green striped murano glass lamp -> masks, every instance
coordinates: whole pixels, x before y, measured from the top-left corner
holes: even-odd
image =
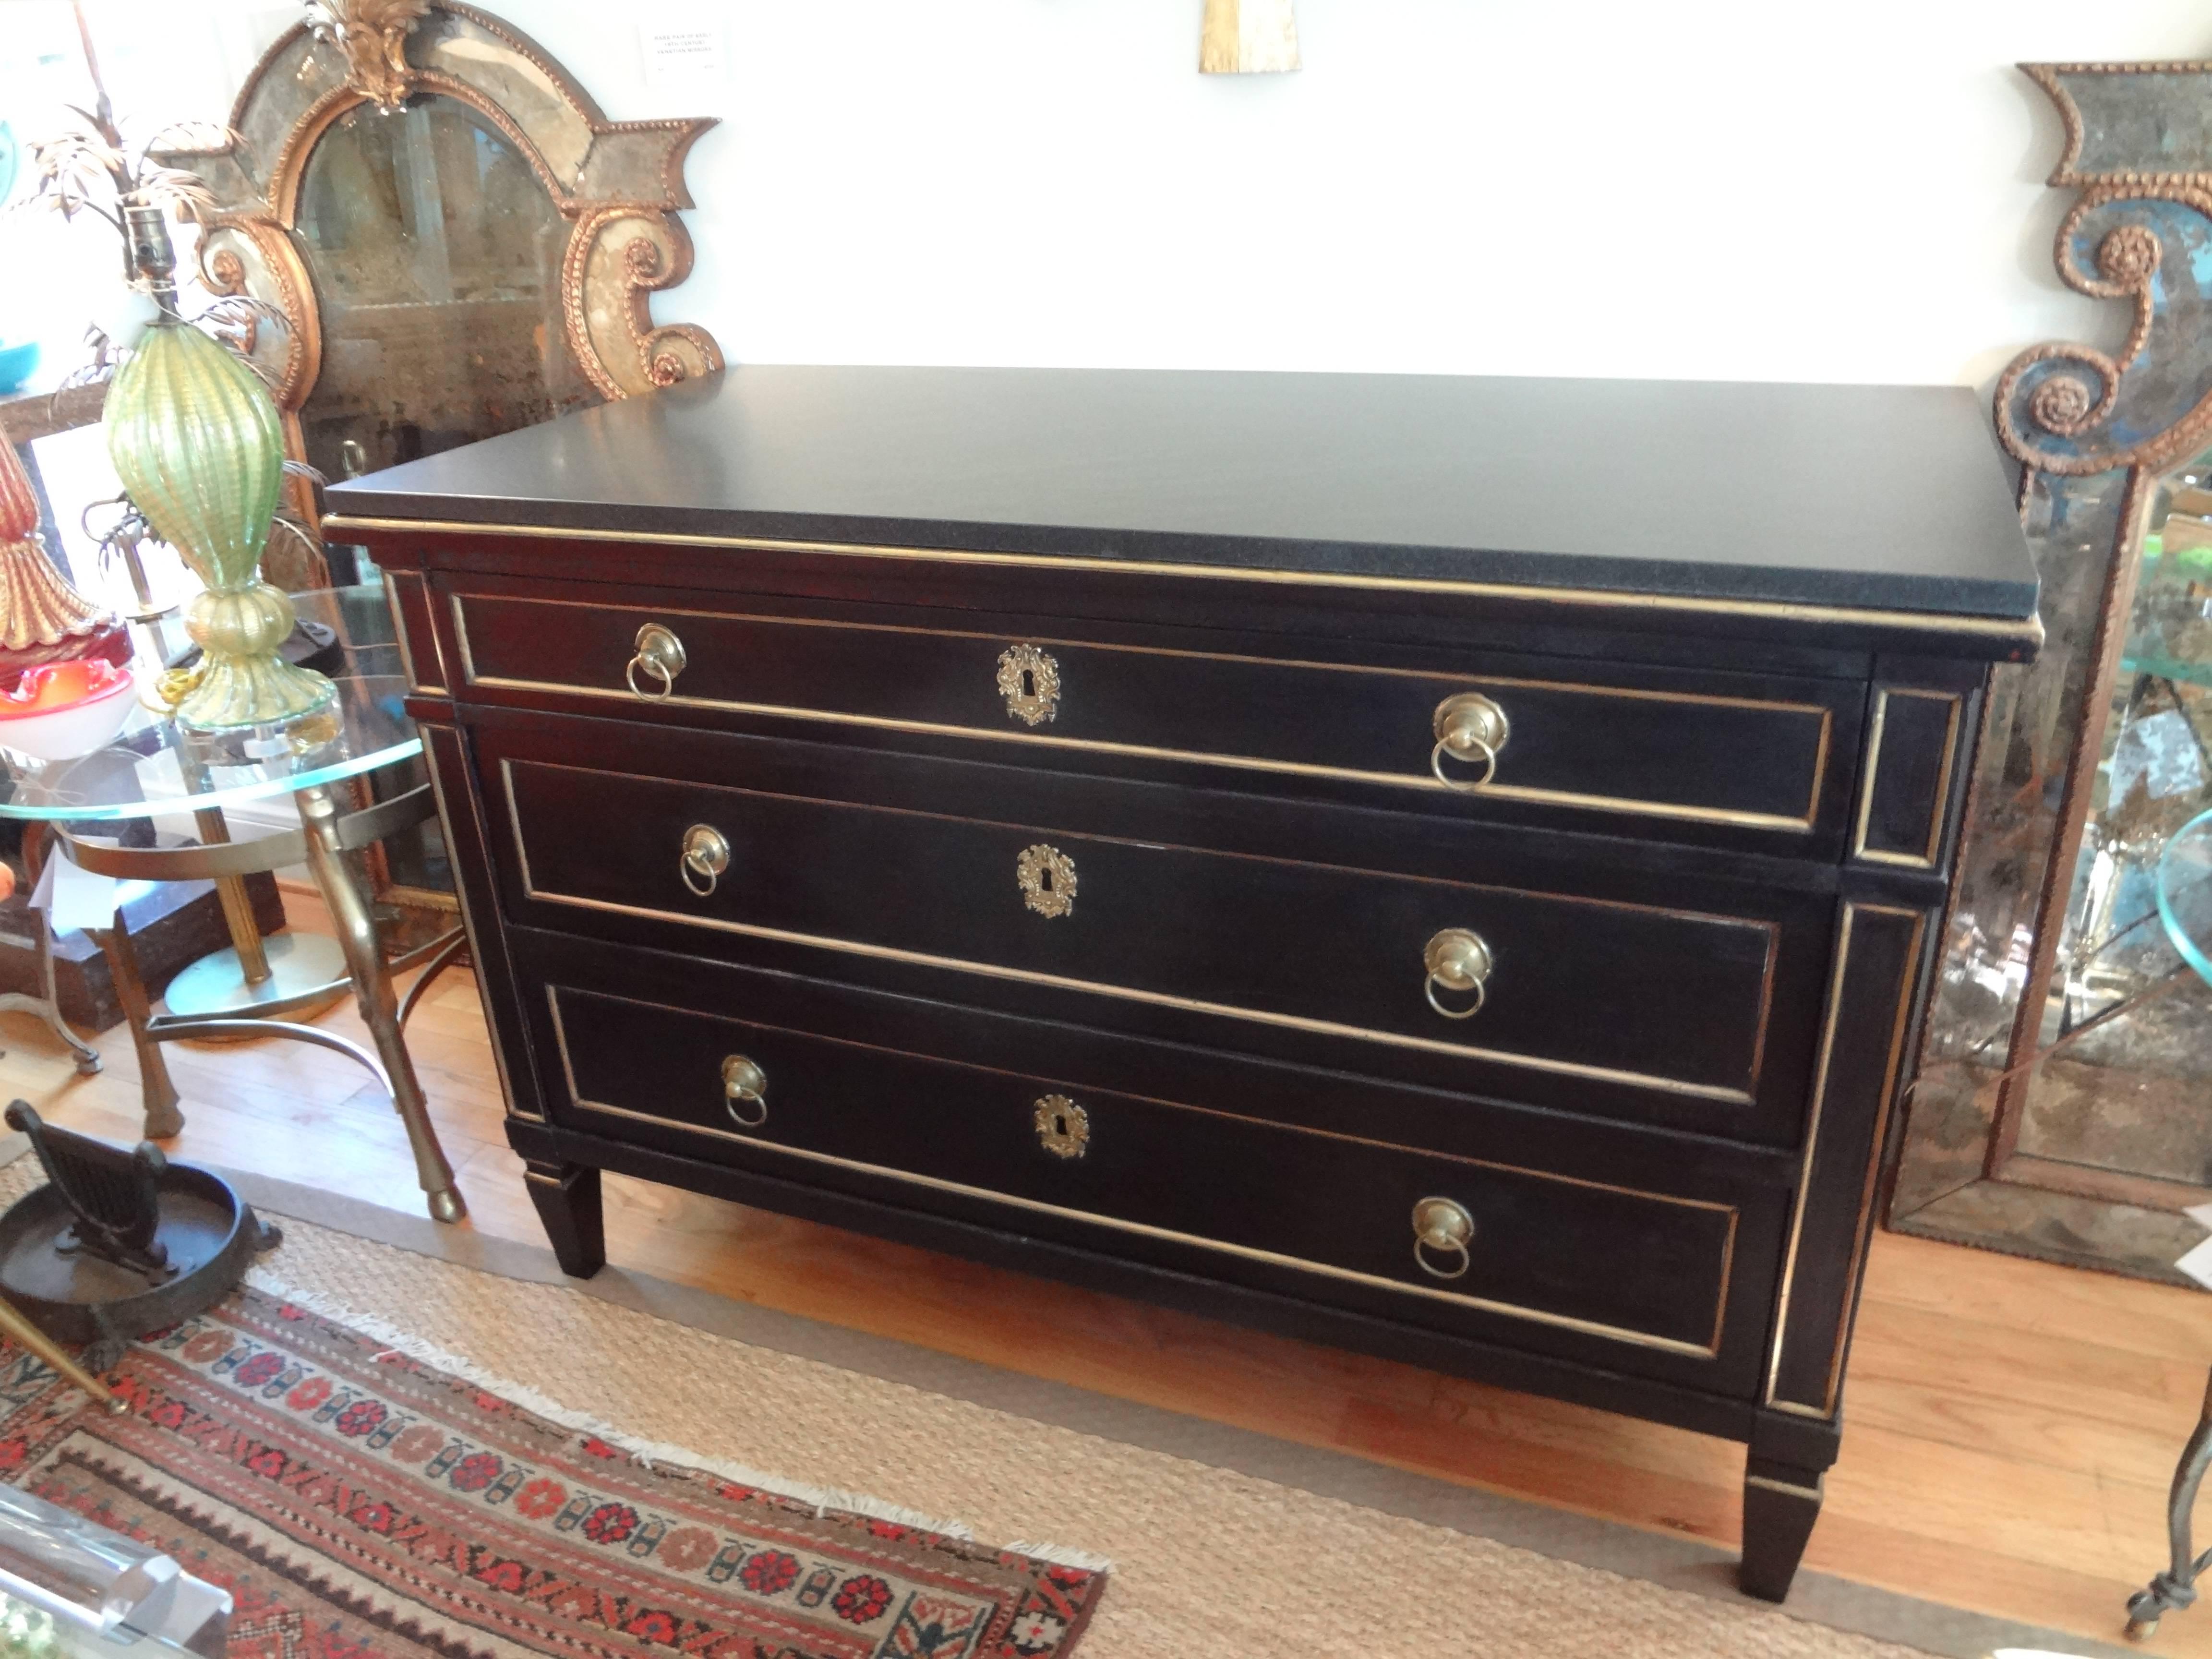
[[[185,630],[204,653],[199,678],[177,706],[177,720],[190,727],[223,730],[287,721],[330,705],[337,693],[328,678],[284,661],[278,650],[295,626],[290,598],[258,574],[283,481],[282,426],[273,399],[257,375],[228,349],[165,309],[112,378],[106,400],[104,426],[110,458],[126,491],[159,537],[175,549],[206,587],[185,607]]]

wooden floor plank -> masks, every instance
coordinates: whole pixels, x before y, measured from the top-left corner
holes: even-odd
[[[2129,1592],[2162,1564],[2164,1485],[2199,1406],[2212,1348],[2212,1297],[1887,1234],[1875,1241],[1854,1353],[1844,1447],[1808,1564],[1927,1599],[2112,1640]],[[1741,1449],[1694,1435],[1255,1332],[617,1177],[606,1179],[610,1258],[625,1267],[750,1302],[1166,1408],[1630,1523],[1732,1544],[1738,1534]],[[188,1126],[172,1152],[420,1212],[412,1159],[390,1103],[352,1061],[294,1042],[170,1048]],[[478,1231],[543,1243],[502,1131],[500,1092],[473,980],[463,970],[434,985],[414,1015],[411,1053]],[[119,1030],[100,1039],[104,1073],[80,1080],[50,1033],[27,1018],[0,1015],[0,1091],[26,1097],[56,1121],[121,1140],[136,1138],[140,1115],[135,1055]],[[2212,1608],[2172,1616],[2146,1651],[2212,1659]],[[358,1015],[343,1002],[318,1017],[327,1029],[366,1041]],[[313,925],[319,907],[287,894],[295,923]]]

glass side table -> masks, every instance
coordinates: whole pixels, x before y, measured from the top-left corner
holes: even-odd
[[[141,706],[112,742],[87,757],[48,763],[0,750],[0,816],[47,823],[70,861],[87,870],[125,880],[215,880],[222,890],[239,961],[222,971],[252,981],[255,953],[266,956],[240,881],[245,875],[306,864],[338,929],[343,976],[308,974],[319,982],[226,1008],[154,1015],[117,921],[98,933],[129,1020],[143,1080],[148,1136],[173,1136],[184,1123],[159,1044],[176,1039],[283,1036],[337,1050],[359,1061],[385,1085],[404,1125],[431,1216],[456,1222],[466,1211],[432,1126],[403,1036],[403,1026],[425,987],[465,948],[459,927],[386,963],[369,902],[345,855],[435,816],[429,783],[355,811],[341,785],[419,756],[422,743],[403,707],[405,683],[398,674],[337,674],[336,705],[289,723],[201,734]],[[350,985],[376,1052],[313,1025],[253,1016],[322,1001]],[[247,841],[232,842],[222,810],[253,799],[295,796],[301,827]],[[107,844],[127,821],[188,811],[199,827],[201,845],[167,848]],[[426,966],[403,1002],[395,998],[390,972],[420,963]]]
[[[2199,1557],[2193,1551],[2192,1516],[2197,1497],[2212,1462],[2212,1380],[2209,1380],[2203,1411],[2176,1469],[2169,1502],[2170,1565],[2129,1601],[2127,1634],[2141,1639],[2154,1632],[2164,1612],[2187,1607],[2197,1599],[2196,1581],[2212,1563],[2212,1550]],[[2212,811],[2206,811],[2182,826],[2161,853],[2156,871],[2156,898],[2160,918],[2171,941],[2188,967],[2212,983]]]

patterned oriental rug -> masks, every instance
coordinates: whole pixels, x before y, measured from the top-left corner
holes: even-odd
[[[1097,1566],[988,1547],[919,1516],[833,1493],[796,1493],[615,1443],[588,1424],[557,1420],[307,1309],[247,1288],[210,1313],[134,1345],[114,1376],[128,1413],[100,1413],[28,1355],[0,1346],[0,1477],[165,1551],[236,1598],[231,1659],[632,1659],[658,1652],[698,1659],[1054,1659],[1073,1652],[1106,1581]]]

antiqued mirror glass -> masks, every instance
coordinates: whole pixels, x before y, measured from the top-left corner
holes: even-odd
[[[302,172],[298,232],[314,283],[322,339],[321,373],[301,410],[307,459],[331,479],[383,467],[539,422],[599,400],[564,347],[557,283],[569,226],[526,159],[477,110],[453,97],[424,94],[391,113],[364,104],[343,115],[316,143]]]
[[[2160,857],[2186,823],[2212,805],[2212,452],[2172,471],[2158,485],[2138,550],[2122,655],[2106,696],[2105,734],[2038,1048],[2062,1046],[2035,1071],[2021,1129],[2020,1153],[2074,1166],[2083,1186],[2125,1191],[2099,1178],[2111,1174],[2201,1188],[2212,1183],[2212,989],[2184,962],[2157,913],[2157,872]],[[2160,1196],[2153,1188],[2137,1188],[2137,1202]]]

